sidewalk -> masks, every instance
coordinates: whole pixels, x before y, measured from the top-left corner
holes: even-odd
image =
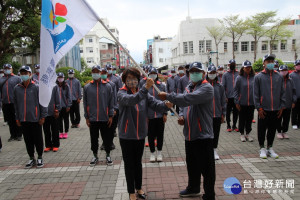
[[[118,137],[113,140],[117,148],[112,151],[111,155],[114,162],[114,166],[105,166],[105,153],[101,151],[98,157],[104,161],[93,167],[89,167],[89,163],[92,157],[90,146],[89,132],[82,114],[81,127],[77,129],[70,129],[69,138],[61,140],[61,147],[58,152],[50,152],[44,153],[45,168],[39,169],[34,168],[25,171],[24,167],[28,159],[24,141],[7,142],[9,135],[8,126],[2,126],[4,120],[0,114],[0,134],[3,144],[3,148],[0,154],[0,200],[21,199],[50,199],[77,199],[86,200],[101,199],[106,200],[111,199],[115,200],[128,199],[124,169]],[[263,160],[259,158],[259,147],[257,139],[256,122],[251,133],[255,140],[251,143],[240,143],[240,134],[235,132],[227,133],[225,123],[221,128],[218,151],[221,158],[216,164],[216,183],[215,188],[217,199],[291,199],[300,200],[300,130],[289,130],[290,140],[281,140],[275,139],[274,150],[281,156],[277,160],[270,158]],[[165,137],[163,150],[164,162],[160,163],[149,163],[150,151],[146,147],[143,159],[143,189],[148,195],[148,199],[189,199],[179,197],[178,192],[187,186],[187,173],[185,163],[184,139],[182,133],[182,127],[178,125],[176,117],[168,115],[168,119],[165,129]],[[236,177],[243,188],[240,194],[234,195],[226,193],[223,187],[224,180],[230,177]],[[81,103],[81,112],[83,107]],[[193,199],[202,199],[198,197]],[[294,189],[292,184],[294,181]]]

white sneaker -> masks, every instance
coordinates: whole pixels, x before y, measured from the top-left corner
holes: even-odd
[[[246,136],[245,137],[247,141],[252,142],[253,142],[253,138],[250,136],[246,134]]]
[[[269,156],[276,159],[279,158],[278,154],[276,154],[274,150],[272,149],[274,148],[270,148],[267,150],[268,156]]]
[[[297,131],[298,127],[297,125],[293,125],[292,127],[295,131],[296,129]]]
[[[279,139],[283,139],[283,134],[281,133],[277,133],[277,138]]]
[[[246,142],[246,140],[245,135],[241,135],[241,138],[240,138],[242,142]]]
[[[260,158],[265,159],[267,159],[267,152],[265,148],[261,148],[260,151]]]
[[[162,162],[163,160],[162,154],[158,154],[157,157],[157,162]]]
[[[151,153],[150,158],[150,162],[155,162],[156,160],[155,153]]]
[[[215,148],[214,151],[214,158],[215,160],[219,160],[220,158]]]

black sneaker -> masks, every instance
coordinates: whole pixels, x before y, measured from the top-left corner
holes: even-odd
[[[104,150],[105,148],[103,143],[100,148],[100,150]]]
[[[12,138],[14,137],[10,137],[8,140],[8,142],[10,142],[16,139]]]
[[[92,161],[90,163],[91,168],[92,167],[96,165],[98,162],[98,158],[97,157],[93,157]]]
[[[200,196],[200,192],[196,193],[198,192],[192,192],[186,189],[184,190],[179,193],[181,197],[193,197]]]
[[[109,166],[113,165],[113,163],[110,156],[107,156],[106,159],[106,164]]]
[[[37,159],[37,168],[42,168],[44,166],[43,159]]]
[[[34,167],[36,163],[35,159],[31,159],[31,161],[30,159],[26,165],[25,164],[25,169],[29,169],[33,167],[33,165]]]
[[[71,127],[72,128],[76,128],[76,125],[72,124]]]

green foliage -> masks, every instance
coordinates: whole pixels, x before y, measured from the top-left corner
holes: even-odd
[[[89,68],[88,67],[88,66],[84,59],[84,58],[81,57],[81,66],[83,71]]]
[[[91,77],[92,72],[91,68],[86,68],[88,69],[84,69],[86,70],[82,72],[81,75],[84,76]]]
[[[256,72],[259,72],[263,70],[264,69],[263,65],[262,58],[258,59],[255,63],[254,61],[252,68],[253,66],[253,70]]]
[[[27,47],[33,51],[39,48],[40,40],[40,22],[41,4],[41,0],[17,0],[8,0],[4,1],[1,1],[0,10],[0,24],[1,28],[0,35],[1,40],[0,51],[0,64],[6,61],[7,56],[11,56],[15,51],[15,47]]]
[[[13,68],[13,72],[14,74],[18,74],[19,70],[21,66],[21,64],[17,62],[12,62],[11,64]]]
[[[83,87],[92,80],[92,77],[90,76],[84,76],[82,77],[80,82],[82,87]]]
[[[285,65],[287,65],[289,70],[295,70],[294,65],[295,64],[289,63],[287,64]]]

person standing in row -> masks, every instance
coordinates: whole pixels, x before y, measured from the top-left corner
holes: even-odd
[[[185,67],[182,65],[178,67],[178,73],[175,77],[174,80],[175,78],[175,93],[177,94],[181,93],[179,89],[180,80],[185,74]],[[176,106],[176,112],[179,113],[179,106]]]
[[[70,108],[70,113],[71,125],[72,123],[71,128],[79,128],[80,126],[80,118],[81,120],[80,111],[80,102],[82,98],[82,93],[81,84],[79,80],[75,77],[75,72],[73,69],[69,69],[68,72],[68,78],[65,82],[69,85],[71,94],[70,94],[72,102],[72,104]]]
[[[202,197],[205,200],[215,200],[215,194],[214,188],[215,184],[215,165],[213,145],[213,140],[214,136],[213,129],[213,104],[214,90],[211,84],[208,83],[205,79],[205,72],[201,63],[199,62],[195,62],[190,65],[189,72],[191,81],[185,89],[185,93],[176,95],[175,93],[169,94],[163,92],[159,93],[160,100],[167,100],[181,107],[181,112],[178,114],[181,116],[178,120],[179,125],[184,125],[183,133],[184,131],[185,141],[186,161],[188,173],[188,184],[187,188],[179,193],[181,197],[201,196],[200,195],[201,174],[204,180],[203,185],[205,193]]]
[[[273,148],[273,144],[276,132],[276,127],[282,114],[286,102],[284,86],[284,82],[283,78],[278,72],[274,71],[274,61],[276,56],[273,54],[268,54],[263,57],[264,70],[255,76],[254,81],[254,101],[255,107],[258,111],[258,123],[257,128],[258,138],[260,149],[260,158],[266,159],[268,155],[274,158],[280,157],[275,152]],[[266,136],[267,131],[267,150],[264,145]]]
[[[99,145],[98,141],[99,137],[99,131],[100,131],[106,153],[106,165],[112,165],[113,163],[110,154],[111,142],[112,134],[110,128],[112,124],[112,120],[114,113],[114,95],[112,85],[101,79],[101,66],[96,65],[92,67],[92,75],[93,81],[92,81],[84,87],[83,97],[84,111],[84,116],[86,120],[86,123],[89,128],[90,132],[91,145],[91,149],[93,153],[93,157],[90,163],[90,166],[94,166],[99,162],[98,153]],[[103,73],[102,78],[104,78]]]
[[[230,132],[233,130],[237,132],[239,131],[236,125],[238,118],[238,111],[234,103],[234,95],[233,91],[235,83],[235,81],[238,75],[238,73],[236,70],[236,62],[233,58],[231,61],[230,59],[228,66],[229,66],[229,70],[225,73],[224,74],[222,78],[222,84],[224,87],[227,100],[226,120],[227,124],[227,131]],[[231,121],[230,117],[232,111],[233,113],[233,122],[232,127],[230,123]]]
[[[236,79],[233,94],[234,92],[234,102],[236,106],[236,108],[239,112],[239,130],[241,134],[241,141],[243,142],[250,141],[248,142],[253,142],[253,138],[249,135],[252,130],[252,122],[254,114],[254,109],[253,92],[254,78],[255,74],[250,61],[246,60],[247,61],[244,61],[242,65],[243,65],[237,78]],[[246,136],[245,134],[246,131]]]
[[[142,88],[145,83],[146,83],[147,77],[145,77],[141,78],[141,80],[139,82],[139,88]],[[145,73],[148,74],[148,72],[154,67],[151,65],[147,65],[145,68]]]
[[[296,88],[296,91],[297,101],[294,108],[292,110],[292,126],[294,130],[300,128],[300,60],[296,60],[294,64],[295,70],[295,71],[290,74],[290,77],[293,81]]]
[[[60,131],[59,138],[62,139],[66,139],[68,138],[69,126],[69,116],[70,108],[72,104],[72,99],[69,85],[66,83],[64,74],[61,72],[60,71],[57,75],[57,83],[59,91],[61,106],[61,110],[59,114],[59,133]]]
[[[35,84],[39,85],[39,81],[40,69],[40,64],[35,64],[34,66],[35,72],[32,76],[32,80],[36,83]]]
[[[224,86],[219,83],[217,75],[217,70],[215,66],[211,64],[208,68],[207,75],[207,81],[212,85],[214,89],[213,106],[213,127],[214,137],[213,142],[214,152],[214,156],[215,160],[219,160],[220,158],[217,152],[218,143],[220,131],[221,123],[223,123],[226,115],[226,100]]]
[[[45,147],[44,152],[48,152],[52,150],[53,152],[57,152],[60,146],[59,135],[59,122],[58,117],[59,119],[59,114],[61,110],[60,93],[58,85],[55,85],[52,90],[51,98],[48,107],[48,113],[46,118],[45,119],[45,124],[44,122],[43,127],[45,138]]]
[[[176,71],[175,69],[171,69],[171,78],[170,76],[167,80],[166,89],[167,87],[167,92],[169,93],[176,92],[176,81],[175,77],[177,76]],[[172,110],[171,111],[171,116],[174,116],[174,114]]]
[[[224,67],[225,66],[221,65],[219,67],[218,65],[217,72],[218,82],[222,84],[222,79],[224,72]]]
[[[148,117],[149,121],[148,128],[148,141],[150,149],[151,154],[150,157],[150,162],[161,162],[163,161],[162,150],[164,139],[164,132],[165,124],[167,120],[167,112],[160,111],[156,111],[150,108],[148,108]],[[149,78],[153,80],[155,85],[159,88],[160,91],[165,92],[166,92],[166,87],[159,81],[158,80],[158,72],[156,68],[152,68],[149,72]],[[154,88],[152,85],[148,90],[150,95],[159,100],[158,93]],[[155,139],[157,142],[157,151],[155,154]]]
[[[183,93],[184,93],[186,87],[190,81],[189,74],[189,67],[190,65],[188,64],[186,65],[185,66],[185,75],[180,78],[178,86],[178,93],[182,94]]]
[[[145,84],[140,89],[138,88],[141,74],[136,68],[127,68],[122,75],[122,80],[125,84],[118,92],[119,111],[120,111],[118,128],[120,141],[125,168],[125,174],[127,185],[127,191],[128,191],[130,200],[136,199],[135,189],[139,198],[146,199],[146,195],[142,189],[142,158],[144,150],[145,141],[148,131],[148,124],[147,120],[149,108],[153,109],[154,111],[165,112],[174,105],[173,104],[156,100],[155,98],[148,94],[148,90],[153,86],[154,82],[152,79],[147,79]]]
[[[22,66],[20,69],[20,76],[22,80],[22,83],[19,83],[14,89],[14,105],[16,113],[16,122],[17,126],[21,127],[23,133],[24,139],[26,146],[27,152],[30,158],[29,162],[26,164],[25,168],[29,168],[33,167],[36,163],[34,156],[34,149],[35,147],[38,154],[37,163],[37,167],[40,168],[44,166],[42,157],[43,153],[43,143],[42,126],[44,122],[47,115],[47,108],[43,107],[39,104],[39,89],[37,85],[31,80],[31,68],[28,66]]]
[[[279,73],[283,76],[284,80],[285,97],[286,97],[285,109],[284,109],[280,118],[279,117],[279,122],[277,128],[278,133],[277,134],[277,138],[282,139],[289,139],[289,137],[287,134],[288,129],[291,115],[291,109],[295,107],[295,103],[297,102],[296,89],[293,81],[289,76],[288,66],[284,65],[281,65],[279,68]]]
[[[17,76],[13,74],[12,70],[12,66],[9,64],[5,64],[3,65],[4,73],[5,75],[1,78],[0,79],[0,87],[2,103],[2,107],[4,118],[7,122],[9,127],[10,135],[10,139],[9,137],[8,142],[10,142],[14,140],[21,141],[22,139],[22,134],[20,129],[16,124],[15,108],[14,103],[14,94],[13,92],[16,85],[22,82],[22,80]]]

